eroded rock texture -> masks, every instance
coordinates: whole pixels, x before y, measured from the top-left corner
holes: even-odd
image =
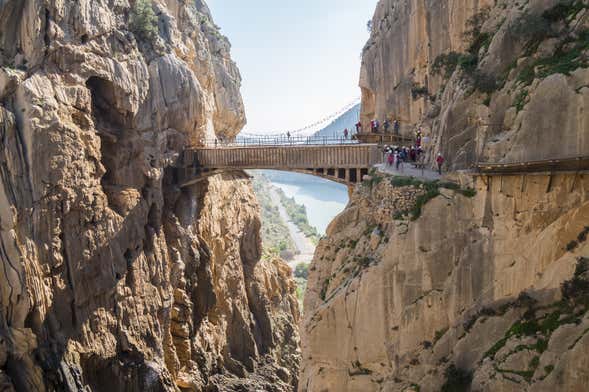
[[[439,151],[444,154],[450,168],[466,168],[475,162],[512,162],[589,155],[589,139],[586,131],[589,127],[589,78],[588,59],[589,3],[585,0],[379,0],[372,24],[372,34],[364,50],[360,84],[362,91],[362,120],[366,125],[373,117],[382,120],[386,117],[400,119],[403,133],[411,134],[416,127],[422,127],[426,137],[431,138],[426,147],[429,159]]]
[[[154,0],[154,35],[133,23],[135,1],[119,0],[52,1],[48,0],[0,1],[0,61],[0,133],[2,141],[0,161],[0,390],[94,390],[98,391],[231,390],[246,386],[288,391],[296,383],[298,311],[288,270],[281,262],[260,262],[258,207],[248,180],[240,174],[213,177],[187,189],[178,189],[169,167],[186,146],[215,135],[232,138],[246,121],[239,91],[240,74],[229,56],[229,43],[218,31],[205,4],[196,0]]]
[[[457,179],[477,190],[476,197],[467,197],[459,190],[440,188],[440,194],[425,205],[419,219],[412,222],[405,213],[424,190],[418,186],[392,186],[390,177],[367,182],[356,190],[349,205],[328,228],[327,238],[321,240],[311,267],[301,334],[303,357],[300,391],[438,391],[446,384],[450,390],[495,391],[584,391],[589,380],[587,366],[589,347],[589,241],[589,181],[585,175],[555,175],[499,178]]]

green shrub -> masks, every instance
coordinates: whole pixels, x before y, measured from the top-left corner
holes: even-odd
[[[299,263],[295,268],[294,272],[294,276],[297,278],[308,279],[308,273],[309,275],[308,268],[308,264],[304,263]]]
[[[542,17],[551,22],[557,22],[563,20],[567,21],[576,17],[576,16],[581,10],[589,8],[589,5],[584,4],[582,0],[562,0],[552,8],[546,11],[542,15]]]
[[[578,33],[576,39],[569,38],[561,43],[552,56],[538,59],[529,64],[520,71],[518,75],[517,80],[525,86],[530,85],[535,78],[545,78],[553,74],[563,74],[569,76],[578,68],[585,68],[589,66],[589,61],[587,57],[584,53],[589,49],[589,29],[585,29]]]
[[[428,96],[429,94],[427,87],[422,86],[414,85],[411,90],[412,98],[415,100],[422,96]]]
[[[446,333],[446,332],[450,329],[446,327],[446,328],[436,331],[435,334],[433,344],[436,344]]]
[[[472,373],[467,371],[463,369],[458,368],[454,365],[451,365],[448,369],[447,367],[445,374],[446,380],[444,384],[441,389],[441,392],[465,392],[469,391],[472,383]]]
[[[137,0],[131,10],[130,26],[131,30],[139,39],[146,40],[152,40],[158,35],[158,19],[153,10],[152,4],[152,0]]]
[[[589,269],[589,259],[585,258],[580,258],[577,264],[574,276],[571,279],[564,282],[561,287],[562,296],[567,300],[586,299],[589,295],[589,280],[584,276]]]
[[[459,185],[455,183],[434,181],[422,181],[412,177],[398,177],[396,176],[391,179],[391,185],[394,187],[403,187],[407,186],[420,187],[424,190],[424,194],[418,196],[414,205],[409,211],[396,211],[394,215],[394,220],[401,220],[406,213],[410,213],[411,217],[411,220],[417,220],[421,215],[423,207],[431,200],[440,194],[439,188],[444,188],[453,190],[467,197],[473,197],[477,194],[473,188],[461,189]]]
[[[477,56],[481,48],[489,45],[492,38],[492,35],[488,33],[482,33],[482,27],[489,17],[490,10],[489,8],[485,8],[473,15],[467,22],[467,28],[464,34],[464,38],[469,44],[468,52]]]
[[[474,87],[479,91],[483,93],[487,93],[488,94],[496,91],[499,85],[496,77],[495,76],[478,71],[474,71],[473,75],[472,75]]]
[[[432,72],[435,76],[443,73],[444,78],[449,79],[455,70],[458,64],[461,54],[456,52],[452,52],[448,53],[442,54],[437,57],[432,65]]]
[[[458,66],[462,68],[464,72],[468,74],[468,75],[472,75],[476,69],[478,65],[478,56],[475,55],[471,53],[467,53],[460,56],[458,60]]]
[[[516,97],[513,105],[516,109],[518,113],[523,110],[525,106],[527,103],[529,94],[527,90],[523,89],[525,90],[520,91]]]
[[[549,36],[554,34],[552,30],[550,21],[542,16],[526,13],[515,19],[509,27],[509,30],[512,36],[524,39],[533,43],[536,43],[544,39]]]

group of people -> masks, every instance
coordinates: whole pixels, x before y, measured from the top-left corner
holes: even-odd
[[[412,162],[417,167],[424,168],[425,153],[422,147],[423,139],[423,135],[421,129],[417,129],[415,135],[415,144],[409,147],[391,146],[384,146],[385,161],[388,166],[395,166],[396,170],[403,170],[403,164],[407,162]],[[442,168],[445,160],[441,153],[438,153],[436,158],[437,170],[440,176],[442,173]]]
[[[391,128],[391,122],[387,119],[383,120],[382,126],[378,119],[374,119],[370,121],[370,132],[375,133],[379,133],[383,129],[384,133],[388,133]],[[394,134],[399,135],[400,133],[400,124],[399,120],[395,119],[392,123],[392,129]],[[359,122],[355,124],[357,134],[363,132],[363,125],[360,120]]]
[[[396,170],[402,170],[404,162],[411,162],[417,165],[423,165],[424,157],[424,152],[422,148],[414,146],[409,147],[389,146],[385,146],[384,149],[385,156],[385,160],[388,166],[392,166],[395,165]]]

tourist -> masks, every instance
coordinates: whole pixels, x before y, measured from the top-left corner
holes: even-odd
[[[403,162],[406,162],[408,158],[408,152],[406,147],[403,147],[402,151],[401,152],[401,158]]]
[[[359,122],[355,124],[356,132],[357,134],[362,132],[362,125],[361,121],[357,121]]]
[[[388,120],[389,119],[385,119],[384,124],[383,122],[384,132],[387,133],[388,133],[388,131],[390,124]]]
[[[370,123],[371,132],[374,133],[375,131],[375,120],[371,120]]]
[[[442,155],[441,153],[438,153],[436,160],[438,168],[438,174],[441,175],[442,175],[442,167],[445,160]]]
[[[409,155],[412,162],[416,162],[417,154],[417,152],[413,145],[411,147]]]
[[[394,156],[391,151],[390,149],[389,152],[387,154],[387,160],[388,166],[392,166],[394,162]]]
[[[344,130],[344,139],[346,139],[347,141],[349,133],[349,132],[347,128],[345,129]]]
[[[399,135],[400,131],[400,124],[398,120],[396,119],[395,118],[393,125],[395,135]]]
[[[402,163],[401,161],[402,161],[400,152],[396,151],[394,155],[394,159],[396,164],[396,170],[399,171]]]
[[[290,142],[291,136],[290,132],[287,132],[287,137],[289,142]]]
[[[376,118],[374,121],[375,128],[375,132],[378,133],[379,131],[380,124],[378,120]]]

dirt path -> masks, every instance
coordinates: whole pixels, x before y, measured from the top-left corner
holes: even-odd
[[[280,201],[280,198],[274,187],[270,187],[270,197],[272,201],[278,208],[280,216],[286,224],[290,233],[292,239],[293,239],[295,246],[299,253],[291,260],[287,263],[294,269],[296,265],[302,262],[306,263],[310,263],[313,257],[315,250],[315,246],[311,240],[305,236],[291,220],[286,210]]]

